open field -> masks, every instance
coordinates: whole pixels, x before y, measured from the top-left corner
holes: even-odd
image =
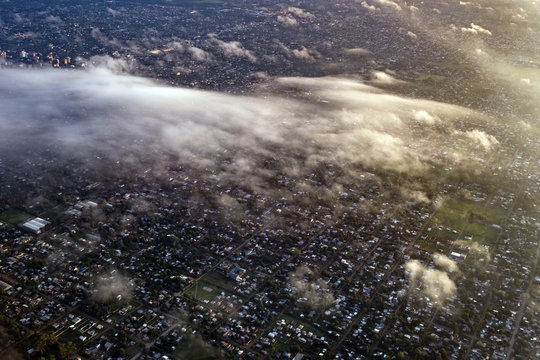
[[[233,293],[236,283],[231,279],[219,273],[215,272],[210,272],[203,276],[198,282],[198,284],[194,283],[187,288],[186,292],[188,295],[201,301],[208,300],[208,301],[212,300],[216,297],[222,292],[229,293]]]
[[[205,302],[210,301],[216,298],[222,291],[220,288],[207,282],[201,280],[189,286],[186,291],[186,294],[199,301]]]
[[[435,221],[442,223],[447,223],[451,224],[462,221],[467,218],[473,221],[480,221],[491,224],[497,224],[501,222],[506,215],[506,211],[501,208],[489,206],[482,202],[478,202],[462,199],[454,198],[452,199],[446,200],[442,207],[440,208],[435,217]]]
[[[235,281],[232,279],[216,272],[210,272],[203,277],[202,280],[221,288],[228,291],[233,291],[233,290],[236,285]]]
[[[32,216],[21,210],[14,208],[9,208],[0,213],[0,221],[3,222],[9,223],[13,225],[17,225],[31,218]]]
[[[40,217],[44,218],[45,219],[49,219],[54,220],[61,216],[65,210],[63,206],[59,205],[58,206],[52,207],[41,213],[40,212]]]
[[[489,206],[482,202],[478,202],[456,198],[447,200],[437,212],[429,226],[430,230],[426,232],[427,237],[419,239],[418,244],[423,250],[435,251],[437,241],[444,243],[455,240],[462,240],[471,237],[470,241],[488,245],[492,244],[497,238],[500,231],[500,225],[506,215],[506,210],[498,207]]]

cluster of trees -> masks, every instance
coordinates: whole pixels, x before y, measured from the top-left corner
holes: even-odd
[[[62,342],[55,336],[53,332],[42,332],[39,336],[35,343],[35,352],[44,358],[49,359],[57,359],[64,360],[70,359],[71,355],[77,351],[77,347],[70,341],[66,342]]]
[[[24,328],[23,328],[16,322],[5,315],[1,314],[0,315],[0,330],[5,329],[7,334],[9,334],[9,338],[13,339],[14,340],[18,340],[22,338],[24,336],[25,332]]]

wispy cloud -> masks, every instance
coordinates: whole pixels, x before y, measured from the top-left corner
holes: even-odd
[[[272,179],[279,175],[294,178],[299,188],[305,186],[307,178],[323,163],[341,169],[341,175],[332,179],[336,186],[357,181],[365,171],[383,174],[389,171],[414,176],[425,176],[435,164],[455,163],[453,141],[459,141],[463,160],[468,157],[468,150],[480,146],[487,150],[495,144],[495,139],[474,128],[457,132],[456,127],[463,116],[483,118],[480,114],[454,105],[393,95],[360,80],[337,78],[281,78],[267,83],[256,96],[235,96],[214,92],[168,87],[147,79],[122,74],[129,72],[130,62],[101,57],[89,60],[97,66],[87,71],[40,71],[2,70],[3,81],[0,85],[1,126],[0,145],[4,155],[17,152],[25,138],[36,148],[55,148],[61,153],[88,158],[98,155],[137,168],[138,164],[149,161],[157,167],[167,168],[173,159],[186,168],[212,173],[222,183],[249,187],[258,191],[273,193]],[[408,186],[399,191],[406,199],[427,200],[422,188]],[[260,166],[267,160],[277,164],[270,170]],[[293,97],[280,95],[291,91],[297,95]],[[32,108],[22,105],[32,101]],[[418,126],[419,122],[433,126]]]
[[[240,42],[236,41],[224,41],[220,39],[214,34],[209,34],[208,43],[216,48],[227,57],[243,57],[247,59],[252,62],[256,62],[257,59],[253,52],[244,48],[244,47]]]

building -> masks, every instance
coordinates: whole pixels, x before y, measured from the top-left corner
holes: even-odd
[[[11,289],[12,287],[11,285],[1,280],[0,281],[0,290],[7,291]]]
[[[41,218],[37,217],[24,223],[20,226],[24,229],[35,234],[37,234],[41,233],[42,229],[46,227],[46,226],[50,224],[50,222]]]
[[[241,276],[247,271],[245,269],[241,268],[237,265],[234,265],[229,268],[228,273],[229,277],[237,281],[241,280]]]

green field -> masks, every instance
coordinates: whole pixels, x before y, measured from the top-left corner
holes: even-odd
[[[198,282],[198,284],[193,284],[188,287],[186,291],[186,294],[201,301],[204,300],[211,300],[218,296],[222,292],[229,293],[233,293],[236,285],[235,281],[219,273],[215,272],[210,272],[202,277]]]
[[[442,81],[446,79],[446,76],[438,75],[424,73],[422,74],[421,74],[414,80],[419,81],[429,81],[438,82]]]
[[[77,331],[72,329],[68,329],[61,333],[58,337],[60,341],[64,342],[68,342],[70,341],[77,344],[82,343],[81,339],[80,338],[81,334]]]
[[[205,281],[211,284],[221,288],[228,291],[233,291],[234,287],[236,286],[236,282],[232,279],[221,274],[216,272],[211,272],[207,274],[201,279],[201,280]]]
[[[21,210],[14,208],[9,208],[0,213],[0,221],[14,225],[17,225],[31,218],[32,216]]]
[[[432,253],[439,251],[437,244],[439,242],[445,244],[456,239],[457,234],[444,230],[431,229],[429,232],[425,232],[428,236],[418,238],[416,243],[422,250],[427,251]]]
[[[217,297],[224,290],[203,280],[200,280],[195,283],[189,286],[186,290],[186,294],[195,299],[199,301],[203,301],[205,300],[210,301]]]
[[[41,217],[45,219],[50,219],[54,220],[61,216],[63,213],[65,209],[62,205],[59,205],[48,209],[39,215]]]
[[[217,310],[212,302],[218,298],[223,292],[226,297],[235,294],[234,288],[237,284],[233,280],[228,278],[221,274],[216,272],[210,272],[202,277],[199,281],[190,285],[185,291],[186,295],[203,303],[207,307]],[[236,294],[239,299],[243,296]]]
[[[501,229],[492,226],[493,224],[500,225],[503,221],[506,215],[506,210],[500,208],[487,205],[481,202],[477,202],[461,199],[448,199],[437,212],[432,221],[430,236],[434,239],[441,241],[455,240],[459,237],[471,236],[473,241],[483,244],[490,244],[495,241]]]

